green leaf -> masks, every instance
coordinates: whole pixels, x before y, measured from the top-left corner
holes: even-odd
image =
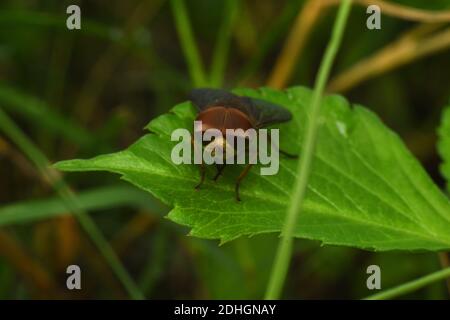
[[[373,113],[361,106],[350,107],[346,100],[339,96],[329,96],[324,99],[321,117],[322,121],[306,198],[294,233],[297,237],[319,240],[326,244],[343,245],[376,250],[410,249],[440,250],[450,248],[450,203],[432,181],[395,133],[386,128]],[[199,169],[194,165],[174,165],[170,158],[171,150],[175,143],[170,141],[170,133],[177,128],[191,128],[196,111],[188,101],[174,107],[170,113],[161,116],[150,122],[147,128],[151,133],[144,136],[126,150],[112,154],[102,155],[89,160],[71,160],[58,163],[55,167],[67,171],[81,171],[104,170],[121,174],[122,178],[149,192],[166,203],[174,207],[167,217],[173,221],[191,228],[191,235],[204,238],[219,239],[223,242],[242,236],[268,232],[279,232],[282,226],[292,187],[296,178],[296,159],[280,158],[280,171],[274,176],[261,176],[257,166],[243,181],[241,188],[242,203],[236,202],[234,195],[234,182],[242,167],[237,166],[227,167],[223,176],[215,183],[208,179],[198,192],[194,188],[199,179]],[[293,112],[294,118],[291,122],[279,125],[281,149],[290,152],[300,152],[311,99],[311,90],[296,86],[285,91],[238,89],[235,93],[262,99],[285,106]],[[207,173],[211,178],[215,170],[212,166]]]
[[[439,136],[438,149],[440,155],[443,160],[443,162],[440,167],[442,175],[444,176],[447,182],[447,192],[450,192],[450,106],[447,106],[444,110],[442,117],[441,124],[438,132]]]

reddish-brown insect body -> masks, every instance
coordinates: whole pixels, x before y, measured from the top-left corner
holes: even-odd
[[[292,116],[290,112],[280,106],[261,100],[248,97],[237,96],[224,90],[203,88],[204,89],[195,89],[191,91],[190,99],[199,110],[195,121],[201,121],[202,125],[201,129],[202,133],[209,129],[216,129],[221,131],[223,137],[226,138],[226,132],[228,128],[234,130],[241,129],[246,132],[249,129],[259,129],[274,123],[279,123],[289,121]],[[235,189],[236,199],[240,201],[239,190],[239,185],[242,180],[248,173],[252,165],[248,163],[236,180]],[[201,172],[200,181],[195,188],[198,189],[203,183],[205,176],[205,166],[202,161],[200,168]],[[225,164],[217,164],[217,173],[212,180],[217,180],[225,167]],[[213,141],[210,143],[223,143],[223,139],[219,141]]]
[[[235,108],[228,108],[220,106],[216,106],[207,109],[199,113],[196,118],[197,121],[202,121],[202,133],[209,129],[217,129],[221,131],[224,137],[226,133],[226,129],[241,129],[246,130],[254,127],[250,119],[246,114],[239,110]]]

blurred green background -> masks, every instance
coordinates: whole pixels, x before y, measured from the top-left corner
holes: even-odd
[[[180,39],[185,36],[177,31],[171,0],[139,0],[120,1],[2,0],[0,6],[0,106],[51,161],[88,157],[125,148],[143,134],[143,127],[152,119],[186,98],[187,92],[197,84],[191,79]],[[100,173],[66,175],[65,179],[76,192],[81,206],[90,214],[147,298],[230,299],[261,298],[264,294],[278,239],[274,234],[239,239],[221,246],[217,242],[189,237],[187,230],[163,218],[169,209],[150,196],[120,181],[118,176]],[[128,298],[127,294],[105,261],[53,190],[49,182],[14,142],[0,133],[0,299],[81,299]],[[225,1],[185,0],[187,11],[204,68],[209,73],[211,64],[220,63],[217,52],[223,52],[224,69],[218,67],[214,82],[226,88],[241,86],[257,87],[267,85],[285,42],[299,12],[307,6],[307,1],[245,0],[230,4]],[[362,104],[376,112],[388,126],[398,133],[439,186],[445,185],[438,171],[440,160],[436,150],[436,131],[442,109],[450,100],[450,45],[443,45],[439,49],[363,80],[342,92],[351,102]],[[366,267],[377,263],[382,269],[382,288],[388,288],[441,268],[436,253],[399,252],[377,253],[341,247],[323,247],[312,241],[297,240],[283,299],[358,299],[373,293],[366,288]],[[375,54],[422,23],[382,15],[382,30],[367,30],[365,6],[355,5],[331,77],[344,73],[361,60]],[[302,85],[311,87],[331,30],[336,7],[332,6],[321,11],[292,69],[292,77],[281,86]],[[425,299],[448,299],[448,293],[443,281],[402,297]],[[402,0],[397,3],[428,10],[450,10],[449,0]],[[76,264],[82,268],[82,291],[66,290],[66,266]],[[77,3],[81,8],[82,30],[67,30],[66,25],[66,7]],[[426,24],[422,41],[430,39],[449,27],[450,23]],[[215,50],[218,39],[224,40],[224,46]]]

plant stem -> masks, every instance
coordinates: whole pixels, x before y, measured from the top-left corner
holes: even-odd
[[[221,87],[223,83],[225,70],[226,61],[228,56],[229,49],[233,25],[238,9],[238,2],[235,0],[228,0],[224,2],[224,9],[223,20],[218,33],[217,40],[214,50],[212,64],[211,68],[210,81],[211,85],[215,87]]]
[[[187,12],[184,0],[171,0],[171,5],[180,42],[188,67],[191,78],[195,86],[198,87],[205,86],[207,83],[204,69],[197,46],[195,42],[193,33]]]
[[[76,196],[56,170],[52,169],[51,165],[46,157],[28,138],[6,113],[0,108],[0,130],[4,132],[24,153],[35,165],[40,172],[49,182],[54,189],[63,200],[66,205],[68,210],[73,213],[78,220],[80,224],[107,261],[129,294],[134,299],[144,299],[144,297],[124,267],[107,241],[96,226],[94,222],[86,212],[81,209]]]
[[[259,40],[258,49],[240,71],[237,77],[238,86],[245,86],[249,81],[261,67],[271,50],[277,46],[277,42],[284,36],[296,15],[299,10],[300,5],[300,1],[296,0],[297,1],[287,1],[282,10],[272,22],[269,28],[264,33]]]
[[[442,269],[449,268],[450,266],[450,257],[448,253],[449,252],[438,252],[438,257],[440,262],[441,268]],[[446,284],[449,297],[450,295],[450,276],[446,281]]]
[[[342,0],[334,25],[332,35],[321,63],[316,81],[311,103],[311,113],[304,138],[303,151],[297,169],[298,175],[291,198],[282,232],[282,236],[279,243],[268,287],[266,292],[265,299],[278,299],[280,295],[286,276],[292,252],[293,235],[298,213],[301,208],[305,193],[309,176],[315,145],[319,123],[320,108],[322,96],[330,71],[331,67],[341,41],[346,22],[351,8],[351,0]]]
[[[286,83],[288,83],[299,60],[299,57],[308,40],[311,36],[313,30],[319,19],[326,11],[326,2],[323,0],[307,0],[297,15],[281,51],[278,56],[267,81],[268,86],[280,89],[285,87]]]
[[[450,278],[450,267],[443,269],[430,274],[420,278],[406,283],[380,293],[372,295],[368,297],[364,298],[364,300],[380,300],[393,298],[413,291],[432,283],[443,279]]]

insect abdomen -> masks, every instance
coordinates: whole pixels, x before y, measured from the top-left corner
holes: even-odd
[[[209,108],[199,113],[196,119],[198,121],[202,121],[202,133],[208,129],[214,128],[220,130],[224,136],[227,129],[241,129],[246,130],[253,127],[253,126],[248,116],[241,111],[237,109],[233,108],[227,108],[218,106]]]

